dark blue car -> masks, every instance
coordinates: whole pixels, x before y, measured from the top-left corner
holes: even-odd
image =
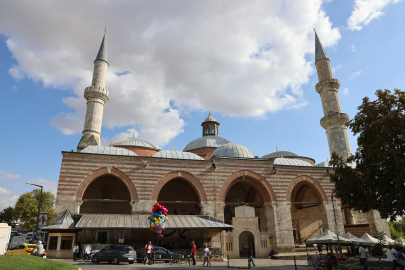
[[[106,261],[110,263],[118,264],[121,262],[127,262],[132,265],[137,258],[137,256],[135,251],[131,246],[125,245],[112,245],[104,248],[97,252],[93,255],[92,260],[93,263],[97,263],[102,261]]]

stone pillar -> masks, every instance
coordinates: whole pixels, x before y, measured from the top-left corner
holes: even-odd
[[[332,203],[324,203],[323,206],[323,213],[322,211],[323,219],[323,230],[329,230],[334,233],[335,233],[334,227],[335,225],[335,217]],[[337,225],[338,227],[340,237],[341,236],[345,234],[344,226],[341,209],[341,203],[339,202],[334,202],[336,218]]]
[[[391,238],[391,234],[389,228],[388,223],[386,219],[382,219],[379,212],[376,210],[372,210],[368,212],[368,221],[371,235],[374,236],[378,235],[376,233],[377,231],[381,231],[385,233],[385,235]]]
[[[150,214],[152,210],[153,206],[153,205],[157,203],[156,201],[142,200],[134,200],[128,203],[132,206],[132,214]]]
[[[80,212],[80,206],[81,206],[83,202],[81,198],[77,198],[79,199],[76,199],[75,204],[74,213],[71,214],[79,214]]]
[[[292,252],[294,251],[294,241],[292,224],[291,209],[291,203],[287,202],[280,202],[276,203],[271,203],[272,207],[268,209],[269,211],[268,213],[269,217],[272,236],[273,242],[273,248],[277,253]]]
[[[271,220],[272,218],[272,207],[271,203],[264,203],[263,207],[264,209],[264,219],[263,221],[265,225],[265,231],[267,232],[271,232],[272,226],[271,224],[275,222]]]

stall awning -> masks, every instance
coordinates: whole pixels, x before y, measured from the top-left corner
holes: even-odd
[[[126,214],[83,214],[74,229],[149,229],[149,221],[148,219],[149,215],[133,214],[134,215]],[[168,220],[165,225],[165,229],[232,229],[233,226],[223,223],[219,220],[209,216],[185,215],[170,215]]]

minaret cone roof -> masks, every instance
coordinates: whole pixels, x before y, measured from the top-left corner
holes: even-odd
[[[107,46],[106,31],[105,33],[99,50],[95,61],[100,60],[102,60],[108,63],[108,57]]]
[[[211,115],[211,113],[209,110],[209,114],[208,117],[203,121],[206,122],[210,121],[213,122],[217,122],[215,118]]]
[[[315,63],[320,60],[323,59],[329,59],[322,45],[316,32],[315,30]]]

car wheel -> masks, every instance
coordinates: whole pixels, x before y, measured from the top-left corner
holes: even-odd
[[[113,263],[116,265],[118,265],[120,262],[118,258],[119,257],[114,257],[113,259]]]
[[[137,263],[142,263],[142,261],[141,260],[137,260]]]
[[[133,264],[135,262],[133,261],[129,261],[129,264]]]
[[[97,257],[95,256],[93,256],[92,261],[94,263],[99,263],[99,261]]]

